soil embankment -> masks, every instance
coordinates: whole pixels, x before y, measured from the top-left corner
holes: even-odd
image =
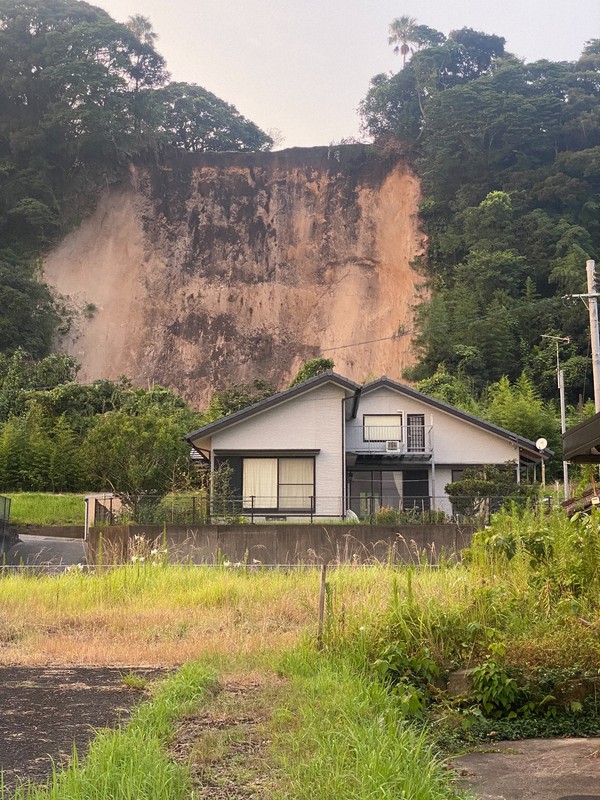
[[[71,311],[71,328],[59,345],[81,361],[80,381],[127,376],[140,386],[155,381],[177,389],[200,406],[214,389],[260,377],[282,388],[304,360],[320,354],[334,359],[337,371],[359,381],[384,374],[397,379],[412,361],[409,335],[393,335],[410,329],[420,279],[410,264],[424,251],[418,220],[419,183],[402,158],[378,156],[363,145],[248,154],[186,154],[165,164],[132,167],[128,183],[106,191],[94,214],[66,238],[45,262],[45,277]]]

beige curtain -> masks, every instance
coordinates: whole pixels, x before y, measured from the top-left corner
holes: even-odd
[[[310,458],[282,458],[279,462],[279,486],[280,508],[289,508],[307,510],[311,509],[311,501],[314,491],[314,460]]]
[[[364,415],[363,421],[364,429],[364,441],[371,441],[402,440],[402,415]]]
[[[252,497],[254,497],[254,508],[277,509],[277,458],[243,458],[243,503],[245,508],[250,508],[252,504]]]

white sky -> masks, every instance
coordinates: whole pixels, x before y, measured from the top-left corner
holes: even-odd
[[[165,58],[173,80],[198,83],[233,105],[264,129],[279,129],[283,135],[283,147],[323,145],[360,134],[356,110],[375,73],[400,70],[401,61],[387,44],[388,25],[395,17],[407,14],[447,34],[453,29],[468,27],[506,37],[508,50],[529,61],[545,58],[552,60],[576,60],[586,40],[600,37],[600,0],[208,0],[206,0],[89,0],[122,22],[135,13],[149,16],[159,37],[156,47]]]

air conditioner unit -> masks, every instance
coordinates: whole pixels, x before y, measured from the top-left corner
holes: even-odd
[[[389,440],[385,442],[385,449],[386,453],[399,453],[403,452],[403,443],[400,441],[393,440]]]

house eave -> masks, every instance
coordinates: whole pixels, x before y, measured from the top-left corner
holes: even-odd
[[[230,427],[282,403],[327,384],[332,383],[341,387],[351,396],[359,389],[360,385],[332,371],[327,371],[296,386],[286,389],[234,413],[206,425],[186,435],[185,438],[193,445],[193,440],[210,437],[215,433]]]

